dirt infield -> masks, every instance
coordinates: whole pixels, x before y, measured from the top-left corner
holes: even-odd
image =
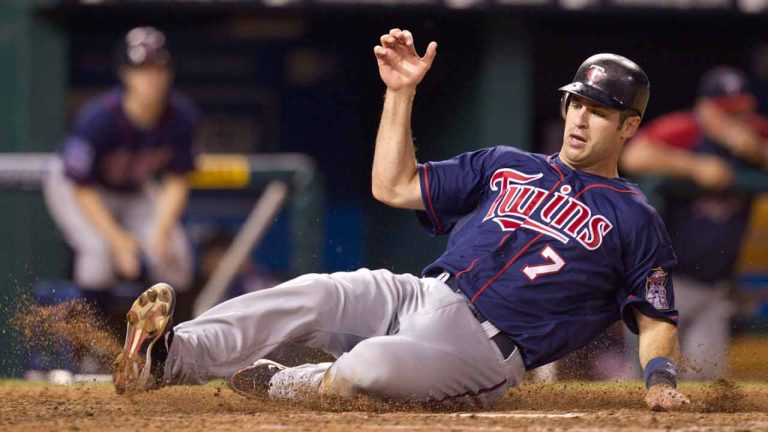
[[[551,431],[564,430],[616,431],[655,430],[726,431],[768,430],[768,384],[737,384],[723,380],[710,384],[685,384],[680,387],[694,402],[683,413],[652,413],[645,408],[643,400],[645,392],[640,383],[566,382],[551,384],[526,384],[509,392],[506,398],[488,412],[443,412],[408,406],[392,406],[364,399],[344,400],[313,399],[300,404],[279,403],[267,400],[247,400],[233,393],[221,383],[200,387],[173,387],[127,396],[118,396],[111,384],[81,384],[62,386],[14,381],[0,381],[0,431],[86,431],[163,430],[188,431],[283,430],[363,431],[368,430],[453,430],[479,431],[510,430]],[[120,343],[112,338],[87,305],[81,302],[68,303],[46,307],[25,303],[13,322],[30,345],[42,350],[54,350],[61,339],[66,340],[76,352],[89,352],[109,362],[120,349]],[[289,358],[311,361],[312,356],[285,349],[281,362],[297,364]],[[764,371],[764,365],[754,365],[755,370]]]
[[[110,384],[92,384],[64,386],[10,382],[0,382],[0,430],[27,431],[69,430],[80,431],[169,430],[190,431],[289,430],[359,431],[372,430],[454,430],[479,431],[508,430],[550,431],[565,430],[624,431],[647,430],[735,431],[768,430],[768,385],[719,382],[713,385],[689,384],[681,386],[695,401],[687,412],[671,413],[648,412],[642,405],[643,390],[639,383],[581,383],[529,384],[514,390],[492,410],[480,412],[442,412],[394,407],[362,401],[340,404],[321,400],[299,405],[241,398],[220,384],[197,387],[173,387],[129,397],[117,396]]]

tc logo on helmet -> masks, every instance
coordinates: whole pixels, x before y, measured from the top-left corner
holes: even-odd
[[[586,73],[586,78],[590,81],[595,83],[600,81],[606,77],[606,72],[604,68],[600,66],[596,65],[591,65]]]

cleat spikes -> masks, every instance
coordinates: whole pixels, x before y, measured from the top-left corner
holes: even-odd
[[[167,303],[171,301],[172,297],[170,293],[167,289],[161,289],[159,294],[158,295],[158,300],[162,302]]]
[[[154,389],[161,385],[164,365],[162,352],[153,354],[153,348],[159,340],[171,330],[176,299],[173,288],[166,284],[157,284],[143,292],[133,304],[130,310],[126,315],[127,325],[126,337],[123,350],[116,358],[113,368],[113,381],[118,394]]]
[[[134,325],[138,322],[139,318],[139,316],[137,312],[133,310],[131,310],[126,314],[128,324],[130,325]]]

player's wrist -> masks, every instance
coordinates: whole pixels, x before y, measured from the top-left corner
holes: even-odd
[[[673,388],[677,387],[678,368],[677,364],[671,359],[664,357],[656,357],[649,361],[645,368],[643,376],[646,388],[649,389],[657,385],[665,385]]]
[[[395,89],[387,87],[387,96],[390,96],[400,98],[409,98],[409,99],[414,97],[416,92],[416,85],[412,86],[403,86]]]

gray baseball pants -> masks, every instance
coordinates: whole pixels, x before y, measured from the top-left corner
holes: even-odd
[[[408,274],[394,274],[389,271],[361,269],[355,272],[305,275],[272,288],[240,296],[218,305],[195,319],[176,326],[165,367],[165,380],[173,384],[202,384],[212,378],[225,377],[267,355],[281,344],[297,344],[324,350],[338,358],[334,363],[310,364],[281,371],[272,378],[270,396],[276,398],[292,398],[303,392],[348,396],[360,393],[382,399],[469,404],[487,406],[501,399],[508,389],[522,382],[524,366],[518,349],[505,359],[496,345],[490,340],[468,306],[466,298],[435,278],[421,278]]]
[[[116,273],[107,241],[93,225],[75,201],[74,190],[74,183],[65,176],[61,162],[56,160],[43,184],[43,190],[47,206],[56,224],[75,253],[74,272],[75,283],[85,290],[106,290],[116,281]],[[193,259],[190,244],[181,226],[177,226],[173,229],[170,246],[171,254],[170,263],[161,265],[153,256],[148,247],[154,228],[155,192],[152,185],[146,185],[141,191],[134,193],[117,193],[95,186],[105,204],[119,223],[129,232],[135,236],[148,259],[149,276],[152,281],[169,283],[181,292],[190,286],[193,275]]]
[[[728,282],[705,283],[682,275],[674,275],[675,303],[681,317],[678,324],[682,356],[689,365],[682,374],[685,379],[694,380],[713,380],[722,376],[726,370],[728,349],[730,337],[730,319],[736,308],[728,297]]]

